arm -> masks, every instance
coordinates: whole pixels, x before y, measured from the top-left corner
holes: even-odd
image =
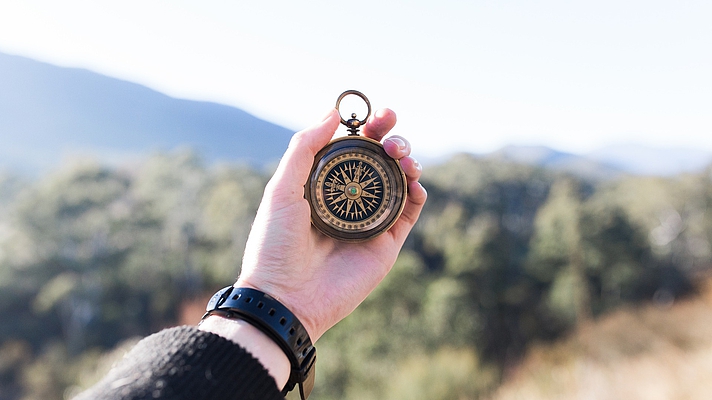
[[[309,205],[304,198],[304,187],[316,153],[329,142],[339,124],[339,117],[336,110],[332,110],[321,123],[295,134],[277,170],[267,186],[247,243],[240,277],[234,286],[254,288],[269,294],[277,299],[294,313],[305,326],[314,343],[325,331],[352,312],[384,278],[394,264],[401,247],[419,215],[426,198],[426,192],[418,181],[421,169],[418,163],[410,157],[410,145],[403,138],[395,136],[384,141],[384,148],[390,156],[399,160],[408,180],[408,198],[404,211],[395,225],[385,234],[364,243],[344,243],[324,236],[311,226]],[[221,335],[245,347],[268,369],[281,389],[289,377],[290,366],[287,358],[278,346],[259,331],[244,322],[211,316],[201,325],[202,329]],[[364,135],[380,141],[395,125],[396,117],[392,111],[384,109],[377,111],[364,127]]]
[[[155,399],[171,400],[244,399],[254,398],[275,400],[284,399],[273,378],[265,369],[262,363],[253,357],[248,351],[223,337],[187,326],[164,330],[143,339],[99,382],[75,398],[75,400],[132,400]]]

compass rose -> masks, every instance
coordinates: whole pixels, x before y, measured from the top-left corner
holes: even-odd
[[[333,215],[345,221],[353,222],[365,220],[372,216],[382,203],[383,179],[372,166],[361,161],[349,160],[340,163],[330,170],[323,187],[326,206]]]

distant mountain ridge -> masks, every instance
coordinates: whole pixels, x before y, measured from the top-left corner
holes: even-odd
[[[559,151],[543,146],[519,146],[511,145],[491,153],[477,155],[484,158],[538,166],[569,173],[586,178],[597,180],[602,180],[614,178],[624,174],[659,176],[673,176],[681,173],[696,172],[700,171],[712,164],[712,154],[701,150],[685,149],[661,149],[632,145],[623,145],[609,146],[587,154],[579,155]]]
[[[140,85],[108,77],[82,69],[60,67],[17,56],[0,53],[0,167],[29,169],[53,167],[65,153],[84,152],[112,158],[121,158],[153,151],[166,151],[181,147],[195,148],[207,161],[239,161],[260,165],[276,161],[284,151],[293,132],[285,128],[253,116],[237,108],[215,103],[176,99]]]
[[[670,148],[663,149],[633,145],[619,145],[615,146],[609,146],[585,155],[590,159],[634,174],[645,175],[658,175],[667,176],[687,172],[697,172],[712,164],[712,153],[698,149]]]
[[[600,180],[612,179],[622,174],[624,171],[618,168],[607,165],[585,157],[569,153],[562,152],[543,146],[518,146],[510,145],[492,153],[480,155],[485,158],[537,166],[569,173],[589,179]]]
[[[168,151],[182,147],[193,148],[208,162],[222,161],[246,163],[255,166],[271,165],[282,155],[293,132],[275,124],[255,117],[237,108],[216,103],[176,99],[141,85],[108,77],[83,69],[60,67],[22,57],[0,53],[0,169],[36,171],[55,167],[65,155],[86,154],[118,163],[124,163],[154,151]],[[712,154],[694,149],[656,149],[637,146],[611,146],[588,154],[578,155],[559,151],[543,146],[519,146],[511,145],[491,153],[476,156],[544,167],[598,180],[614,178],[624,173],[667,176],[701,170],[712,163]],[[444,159],[424,161],[436,163]]]

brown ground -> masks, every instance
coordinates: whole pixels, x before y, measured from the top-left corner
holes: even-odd
[[[534,346],[524,360],[507,378],[504,383],[492,396],[492,400],[528,399],[647,399],[712,399],[712,281],[707,281],[698,296],[662,306],[649,305],[623,309],[584,325],[567,338],[552,344]]]

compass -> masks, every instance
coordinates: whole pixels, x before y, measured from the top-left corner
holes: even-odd
[[[342,98],[354,94],[362,99],[368,107],[366,118],[359,120],[354,112],[349,120],[345,120],[341,116],[341,123],[347,126],[350,135],[333,140],[317,153],[309,178],[305,186],[305,197],[310,203],[312,224],[323,233],[338,240],[350,242],[364,241],[375,237],[387,231],[399,217],[405,205],[407,186],[406,177],[398,161],[387,155],[380,142],[358,134],[359,128],[365,123],[371,112],[370,102],[361,92],[350,90],[339,95],[336,105],[338,111]]]

